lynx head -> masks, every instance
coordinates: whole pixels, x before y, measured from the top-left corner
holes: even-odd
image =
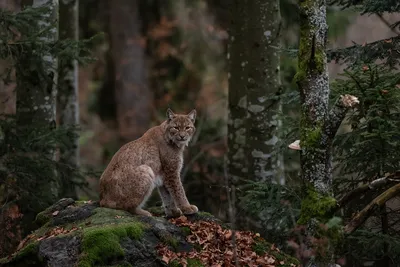
[[[174,114],[171,109],[167,109],[167,124],[166,133],[167,139],[179,147],[187,146],[193,135],[195,131],[194,123],[196,118],[196,110],[192,110],[188,115],[180,114]]]

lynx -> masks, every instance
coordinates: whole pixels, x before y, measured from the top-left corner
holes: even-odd
[[[143,136],[136,140],[128,143],[121,147],[113,157],[100,178],[100,206],[105,207],[125,210],[133,214],[151,216],[153,215],[142,208],[154,189],[157,187],[163,203],[165,214],[172,217],[180,216],[182,213],[187,215],[197,213],[198,209],[195,205],[189,204],[180,178],[180,174],[183,164],[183,153],[185,146],[187,146],[195,131],[196,110],[192,110],[188,115],[174,114],[169,108],[167,111],[167,118],[163,123],[148,130]]]

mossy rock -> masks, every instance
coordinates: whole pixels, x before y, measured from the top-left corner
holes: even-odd
[[[192,245],[185,241],[185,233],[178,227],[161,217],[151,217],[135,216],[125,211],[99,207],[98,202],[76,202],[71,199],[62,199],[39,214],[36,219],[37,225],[42,225],[31,236],[27,241],[22,249],[13,254],[0,260],[0,266],[11,267],[18,266],[61,266],[65,267],[72,266],[84,267],[99,266],[167,266],[156,253],[156,246],[162,243],[176,251],[188,251],[192,249]],[[52,236],[56,231],[60,231]]]
[[[125,211],[99,207],[98,202],[76,202],[71,199],[62,199],[38,215],[36,222],[42,226],[27,237],[22,248],[13,254],[0,260],[0,266],[8,267],[31,266],[58,266],[69,267],[114,266],[124,267],[133,266],[137,267],[146,266],[168,266],[157,253],[157,246],[161,244],[165,245],[171,250],[177,252],[188,252],[196,249],[196,244],[192,244],[186,241],[186,236],[192,233],[189,228],[176,226],[163,217],[155,217],[135,216]],[[199,212],[198,214],[187,216],[187,220],[194,221],[201,220],[219,222],[222,226],[223,223],[208,213]],[[198,267],[202,264],[195,259],[189,259],[188,266]],[[161,211],[159,207],[154,209]]]

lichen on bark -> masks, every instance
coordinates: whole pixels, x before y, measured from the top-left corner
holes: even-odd
[[[300,22],[300,35],[298,55],[298,71],[295,77],[296,82],[299,88],[301,100],[300,137],[301,153],[301,173],[302,179],[306,185],[301,207],[301,213],[298,222],[307,226],[307,235],[314,238],[320,234],[320,225],[327,222],[332,215],[332,211],[337,205],[332,193],[332,143],[338,127],[343,119],[348,108],[353,106],[353,102],[349,105],[345,104],[346,97],[329,111],[328,104],[330,91],[327,64],[326,50],[327,33],[328,27],[326,21],[326,0],[299,0]],[[328,266],[333,263],[333,248],[336,238],[330,238],[338,233],[336,229],[331,233],[326,233],[331,240],[326,244],[326,254],[322,257],[318,256],[310,261],[306,266]],[[308,247],[314,247],[309,242]]]

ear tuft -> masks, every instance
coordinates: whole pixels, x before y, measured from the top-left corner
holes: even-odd
[[[188,116],[190,120],[194,123],[196,118],[196,113],[197,113],[195,109],[194,109],[186,116]]]
[[[175,115],[170,108],[168,108],[166,113],[167,117],[168,120],[172,120],[175,116]]]

